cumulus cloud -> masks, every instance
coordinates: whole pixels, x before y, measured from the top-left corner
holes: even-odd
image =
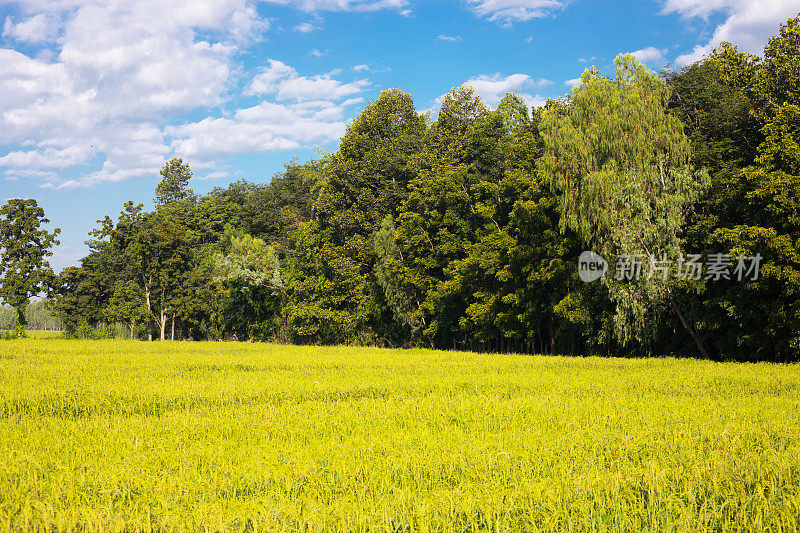
[[[701,59],[709,54],[712,48],[724,41],[730,41],[739,46],[740,50],[760,55],[769,37],[777,33],[779,25],[799,12],[797,0],[774,0],[759,2],[751,0],[666,0],[661,13],[668,14],[676,13],[688,19],[695,18],[707,19],[713,13],[723,13],[726,17],[722,23],[716,27],[711,38],[703,44],[696,45],[692,51],[680,55],[674,62],[679,66],[685,66]]]
[[[53,40],[57,37],[60,27],[60,20],[55,16],[51,14],[40,13],[20,20],[16,20],[12,17],[7,17],[4,23],[3,30],[3,35],[19,42],[32,43],[40,43]]]
[[[275,95],[278,100],[336,100],[362,92],[370,84],[366,78],[347,83],[332,79],[332,73],[309,77],[299,75],[295,69],[277,60],[269,60],[268,66],[260,70],[245,92],[252,95],[265,94]]]
[[[491,21],[497,21],[508,23],[519,21],[523,21],[550,16],[556,11],[564,8],[568,2],[564,0],[466,0],[478,16],[487,18]]]
[[[345,113],[350,106],[363,101],[360,99],[350,99],[340,103],[324,100],[301,102],[286,105],[263,101],[255,106],[238,110],[232,118],[207,118],[197,122],[166,128],[165,133],[172,138],[172,150],[198,161],[205,161],[236,154],[262,152],[266,150],[288,150],[312,143],[326,143],[336,140],[344,134],[346,126]]]
[[[565,85],[569,87],[574,87],[572,88],[579,86],[581,82],[581,78],[580,77],[572,79],[569,79],[565,81]]]
[[[629,53],[642,63],[659,63],[664,61],[664,55],[669,50],[665,49],[658,49],[652,46],[644,48]]]
[[[0,49],[0,143],[20,147],[0,156],[0,169],[65,169],[101,160],[102,167],[78,182],[82,184],[122,180],[154,172],[169,151],[158,123],[194,109],[213,106],[222,101],[231,72],[231,57],[239,44],[258,37],[268,26],[246,0],[202,0],[190,3],[173,0],[111,1],[100,3],[79,1],[54,3],[32,1],[20,4],[22,16],[5,19],[4,36],[14,42],[46,44],[56,54],[30,57],[14,49]],[[73,186],[77,179],[59,184]]]
[[[287,149],[335,140],[344,130],[345,118],[370,82],[365,79],[338,81],[335,72],[303,77],[292,67],[274,59],[246,84],[245,94],[257,97],[257,104],[235,111],[238,93],[231,91],[242,75],[236,62],[238,51],[259,40],[268,27],[249,0],[156,0],[95,2],[91,0],[64,0],[60,2],[29,0],[20,4],[19,14],[7,17],[2,30],[7,42],[38,46],[45,52],[32,57],[12,48],[0,48],[0,143],[11,148],[0,154],[0,175],[7,179],[33,179],[48,187],[66,188],[154,176],[165,159],[174,154],[192,157],[213,171],[214,159],[239,153]],[[405,6],[405,1],[374,2],[316,2],[316,8],[365,10]],[[208,118],[185,124],[174,125],[188,112],[198,113]],[[235,110],[223,118],[217,118],[219,107]],[[311,9],[313,2],[294,2],[302,9]],[[59,178],[66,171],[79,176],[72,179]]]
[[[503,77],[499,73],[491,76],[481,75],[466,81],[463,85],[472,88],[475,92],[487,105],[496,106],[506,93],[516,93],[530,106],[542,106],[547,99],[539,95],[532,95],[523,91],[528,88],[543,87],[553,83],[543,78],[535,79],[526,74],[518,73]]]

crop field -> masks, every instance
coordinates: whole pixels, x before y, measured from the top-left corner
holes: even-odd
[[[800,365],[722,364],[695,360],[570,358],[354,348],[299,347],[235,343],[160,343],[26,339],[0,342],[0,529],[312,531],[664,531],[737,530],[798,531],[800,527]]]

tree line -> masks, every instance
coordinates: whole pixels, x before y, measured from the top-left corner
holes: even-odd
[[[63,325],[59,319],[48,309],[50,303],[46,300],[39,300],[29,303],[26,307],[25,312],[25,322],[27,327],[32,330],[59,331],[63,329]],[[19,319],[16,310],[9,306],[0,306],[0,329],[5,331],[14,330]]]
[[[800,361],[800,17],[788,19],[758,58],[724,42],[704,60],[677,71],[653,73],[628,54],[617,57],[613,78],[589,68],[571,94],[531,110],[517,95],[507,94],[495,109],[488,108],[470,89],[461,86],[444,97],[436,118],[417,112],[411,95],[395,89],[384,91],[348,126],[337,151],[307,162],[292,161],[266,185],[241,181],[199,196],[190,189],[190,165],[178,158],[165,163],[155,193],[153,211],[128,201],[115,219],[107,216],[92,233],[89,255],[48,281],[50,308],[69,332],[106,323],[124,323],[133,338],[266,340],[310,344],[347,344],[547,353],[621,355],[675,354],[750,361]],[[685,257],[707,262],[713,258],[760,258],[757,279],[739,279],[733,275],[680,277]],[[588,249],[607,259],[609,272],[597,281],[583,282],[578,273],[578,257]],[[646,266],[661,265],[664,275],[618,276],[621,259],[634,257]]]

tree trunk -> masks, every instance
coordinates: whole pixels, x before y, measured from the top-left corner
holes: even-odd
[[[148,280],[142,272],[142,277],[144,285],[145,293],[145,297],[147,308],[151,315],[154,320],[157,318],[152,308],[150,294],[150,285],[149,281],[151,281],[152,277]],[[152,324],[148,319],[148,341],[152,342],[153,338],[152,331]]]
[[[165,341],[165,335],[167,320],[166,314],[163,306],[160,311],[159,319],[160,337],[160,341]]]
[[[554,318],[551,312],[549,316],[548,327],[550,339],[550,355],[555,354],[556,343],[555,339],[554,324]]]
[[[175,339],[175,313],[174,311],[172,315],[171,332],[171,340],[174,341]]]
[[[696,343],[697,347],[704,359],[710,359],[710,355],[706,348],[702,339],[693,327],[688,322],[683,315],[674,301],[675,300],[670,299],[671,307],[678,317],[683,326]]]

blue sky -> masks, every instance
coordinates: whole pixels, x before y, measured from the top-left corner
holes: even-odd
[[[117,214],[126,199],[151,205],[159,167],[172,156],[182,156],[196,172],[192,187],[200,194],[242,178],[264,183],[291,158],[308,159],[321,150],[334,151],[347,123],[384,89],[397,87],[412,94],[419,110],[435,110],[440,96],[461,83],[470,85],[492,106],[507,91],[519,93],[531,105],[541,105],[547,98],[565,95],[584,69],[592,65],[608,74],[618,53],[632,52],[653,69],[690,64],[725,39],[757,55],[781,22],[800,11],[799,0],[679,0],[602,2],[581,0],[153,0],[0,0],[0,202],[13,197],[36,198],[63,236],[51,262],[56,269],[75,263],[87,251],[83,243],[98,218]]]

